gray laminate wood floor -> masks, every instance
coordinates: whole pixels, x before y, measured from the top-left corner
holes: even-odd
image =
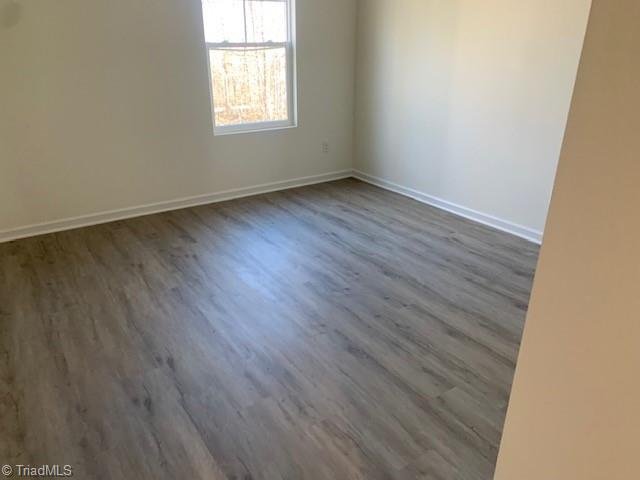
[[[538,250],[532,244],[351,179],[18,241],[0,246],[0,463],[71,464],[78,479],[328,479],[459,479],[488,480],[492,477]]]

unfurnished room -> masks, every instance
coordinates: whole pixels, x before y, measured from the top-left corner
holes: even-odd
[[[640,1],[629,0],[0,0],[0,468],[3,477],[151,480],[632,480],[640,477],[637,442],[640,437],[640,89]]]

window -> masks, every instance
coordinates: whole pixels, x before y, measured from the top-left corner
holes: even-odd
[[[205,37],[208,53],[214,127],[214,133],[219,134],[289,127],[295,125],[295,67],[293,41],[293,0],[202,0]]]

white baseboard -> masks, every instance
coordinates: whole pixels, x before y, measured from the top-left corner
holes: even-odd
[[[353,177],[365,182],[379,187],[414,199],[418,201],[488,226],[517,236],[537,244],[542,244],[543,232],[526,227],[462,206],[447,201],[424,193],[365,173],[357,170],[353,170]]]
[[[344,170],[325,174],[298,178],[206,194],[122,209],[114,210],[14,228],[0,231],[0,243],[45,234],[89,226],[190,207],[209,204],[249,196],[353,177],[363,181],[414,199],[418,201],[517,236],[538,244],[542,242],[543,233],[517,224],[458,205],[401,185],[355,170]]]
[[[104,223],[185,208],[213,203],[266,193],[347,178],[352,176],[351,169],[324,174],[298,178],[282,181],[223,191],[133,207],[62,219],[50,222],[29,225],[0,231],[0,243],[6,242],[23,238],[100,224]]]

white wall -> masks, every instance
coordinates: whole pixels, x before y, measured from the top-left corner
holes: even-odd
[[[358,0],[358,25],[356,128],[356,169],[390,182],[541,232],[545,221],[591,1],[586,0]]]
[[[511,398],[495,480],[628,480],[640,478],[640,385],[638,381],[640,366],[640,214],[640,134],[640,3],[636,0],[594,0],[591,17],[552,202]]]
[[[200,0],[0,0],[0,231],[53,220],[352,168],[355,31],[355,0],[297,0],[299,116],[299,128],[285,131],[213,138],[212,131],[207,70],[203,38]],[[324,138],[330,141],[330,154],[323,154],[321,145]]]

